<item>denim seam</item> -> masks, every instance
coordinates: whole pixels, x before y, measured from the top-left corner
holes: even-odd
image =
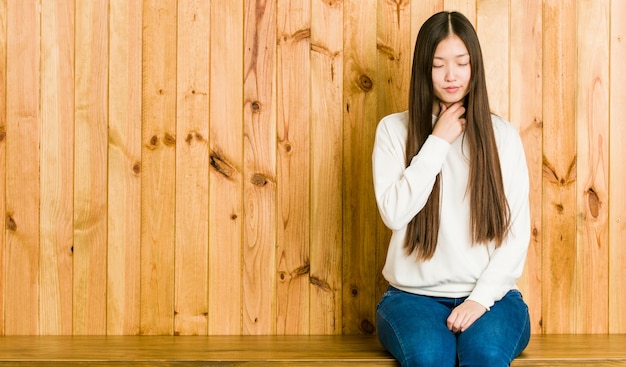
[[[390,326],[392,330],[396,340],[398,341],[402,355],[403,360],[401,361],[401,365],[404,365],[406,361],[406,356],[405,351],[406,349],[402,340],[402,338],[399,338],[395,327],[388,319],[384,313],[385,312],[379,312],[380,317],[382,317],[386,323]]]
[[[527,312],[525,313],[524,322],[524,328],[519,334],[518,339],[512,351],[509,359],[512,360],[516,357],[518,356],[514,355],[513,355],[518,348],[519,347],[521,338],[524,333],[524,330],[529,323],[529,319],[528,308],[526,307],[527,308]]]

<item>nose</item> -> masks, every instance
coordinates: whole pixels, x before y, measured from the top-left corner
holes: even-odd
[[[451,82],[455,80],[455,73],[453,69],[455,69],[452,67],[448,67],[447,69],[446,67],[446,72],[444,76],[445,81],[447,82]]]

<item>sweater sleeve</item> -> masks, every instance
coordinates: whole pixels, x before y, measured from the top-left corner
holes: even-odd
[[[440,172],[447,153],[450,148],[450,144],[444,140],[434,136],[429,136],[416,156],[412,158],[409,166],[405,168],[406,126],[397,115],[393,115],[381,121],[377,128],[372,160],[373,164],[374,187],[377,204],[382,219],[386,226],[392,230],[398,230],[406,226],[412,219],[424,206],[432,190],[436,176]]]
[[[502,245],[491,253],[488,265],[478,280],[474,289],[468,298],[477,302],[489,309],[495,302],[499,300],[510,290],[515,288],[516,283],[523,271],[530,238],[529,184],[528,172],[522,143],[516,131],[514,136],[509,138],[502,147],[507,147],[504,154],[501,158],[505,191],[511,212],[511,227]]]

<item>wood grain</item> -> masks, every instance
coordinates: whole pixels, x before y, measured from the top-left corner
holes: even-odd
[[[76,5],[76,50],[76,64],[74,162],[74,230],[73,261],[73,334],[106,334],[107,224],[107,172],[108,158],[107,154],[108,130],[108,0],[88,1]]]
[[[122,365],[133,366],[241,366],[265,366],[269,365],[288,366],[396,366],[400,365],[383,348],[375,337],[330,335],[326,336],[212,336],[208,337],[186,336],[88,336],[65,336],[31,337],[17,336],[0,338],[0,366],[34,365],[55,366],[83,366],[87,365],[104,366]],[[626,352],[623,347],[626,342],[626,334],[606,335],[588,335],[536,335],[532,337],[527,349],[510,365],[514,367],[534,366],[626,366]]]
[[[411,68],[415,39],[409,39],[406,35],[411,33],[411,9],[409,0],[390,1],[379,0],[377,7],[377,44],[378,56],[377,67],[380,80],[377,84],[380,88],[379,92],[386,97],[377,99],[377,109],[379,118],[391,113],[407,110],[408,104],[408,96]]]
[[[175,271],[175,315],[174,335],[206,335],[208,314],[208,248],[209,214],[208,210],[209,192],[208,188],[209,172],[208,135],[209,102],[208,98],[209,90],[209,41],[210,3],[202,0],[178,1],[177,65],[187,65],[183,68],[177,67],[177,77],[176,134],[179,138],[179,142],[176,146],[176,230]]]
[[[490,94],[495,112],[508,117],[523,138],[531,182],[532,237],[525,271],[519,283],[530,306],[534,333],[622,333],[626,328],[623,287],[625,278],[623,157],[624,73],[620,62],[624,57],[624,6],[621,1],[557,0],[532,1],[454,0],[288,0],[282,1],[115,0],[0,0],[0,208],[5,220],[0,232],[0,334],[159,334],[372,334],[375,305],[388,284],[381,275],[390,233],[380,219],[374,203],[370,164],[375,125],[385,115],[407,109],[414,40],[423,21],[439,10],[460,10],[477,26],[485,54]]]
[[[141,237],[141,278],[140,333],[146,335],[161,334],[173,334],[174,302],[175,205],[176,149],[177,142],[176,131],[176,47],[177,13],[176,2],[165,0],[147,0],[143,2],[142,67],[142,132]]]
[[[611,24],[610,35],[610,89],[609,162],[611,163],[609,173],[609,222],[609,255],[609,333],[626,333],[626,292],[622,291],[626,288],[626,234],[626,192],[623,188],[623,184],[626,180],[626,165],[620,163],[626,155],[626,124],[623,123],[623,119],[626,114],[626,89],[626,71],[620,66],[621,60],[626,59],[626,22],[616,21],[626,16],[626,2],[612,1],[610,11]]]
[[[277,159],[277,247],[276,270],[278,274],[277,285],[277,300],[276,333],[280,335],[285,334],[308,334],[310,326],[309,318],[310,288],[309,276],[310,272],[310,220],[310,162],[309,158],[310,146],[309,134],[311,121],[310,100],[310,58],[311,8],[310,1],[294,0],[287,2],[279,2],[277,9]]]
[[[136,20],[142,18],[142,5],[140,0],[111,0],[110,5],[109,112],[108,173],[108,224],[107,274],[107,335],[138,335],[140,328],[140,315],[141,221],[136,219],[141,217],[141,177],[142,163],[141,159],[142,83],[141,75],[142,65],[142,23]]]
[[[276,271],[276,153],[276,15],[275,2],[252,0],[244,0],[244,104],[243,108],[244,124],[243,138],[244,160],[244,186],[243,271],[242,275],[243,287],[243,334],[274,334],[276,329]]]
[[[40,169],[41,183],[40,224],[41,231],[39,240],[41,253],[40,272],[41,288],[39,300],[40,306],[40,335],[66,335],[72,333],[72,295],[73,291],[72,282],[73,215],[74,125],[74,99],[66,96],[74,96],[74,30],[75,18],[73,1],[42,1],[42,51],[41,78],[46,82],[41,85],[42,121],[42,134],[45,138],[40,143],[41,165]]]
[[[510,122],[518,129],[524,145],[530,183],[531,240],[529,245],[524,273],[518,282],[520,288],[528,305],[531,319],[531,330],[535,333],[542,333],[542,195],[542,141],[543,137],[542,82],[542,5],[533,0],[511,2],[510,39]]]
[[[343,256],[343,325],[342,329],[344,334],[373,334],[375,330],[375,308],[371,306],[376,303],[377,253],[376,233],[377,217],[370,214],[377,212],[372,181],[371,159],[376,125],[376,102],[378,86],[374,84],[377,59],[376,31],[377,0],[344,2],[345,21],[344,28],[344,79],[343,92],[344,97],[343,130],[344,141],[343,182]]]
[[[7,78],[7,0],[0,0],[0,95],[6,96],[7,86],[6,82]],[[5,318],[4,313],[5,308],[6,270],[5,254],[6,246],[6,225],[0,225],[0,335],[4,335],[5,329]],[[7,120],[6,98],[0,98],[0,193],[6,193],[6,144]],[[0,213],[4,214],[6,224],[6,195],[0,195]]]
[[[565,333],[574,332],[576,301],[572,298],[576,265],[576,197],[577,169],[575,108],[576,100],[575,87],[576,43],[575,4],[568,1],[551,0],[543,2],[543,95],[551,97],[542,99],[543,111],[543,176],[542,181],[543,211],[542,292],[542,324],[544,333]],[[551,72],[560,69],[559,73]]]
[[[342,279],[341,275],[342,263],[342,165],[343,158],[342,141],[342,99],[344,55],[342,51],[344,6],[342,2],[312,0],[311,7],[311,127],[310,133],[311,155],[311,217],[310,262],[311,302],[310,309],[311,321],[310,334],[341,334],[342,316]]]
[[[4,281],[4,334],[39,334],[39,313],[40,269],[39,265],[40,251],[39,243],[40,167],[40,132],[42,120],[39,108],[40,102],[40,77],[41,23],[38,10],[40,3],[36,0],[22,1],[15,0],[7,2],[6,85],[6,152],[5,223],[6,229]]]
[[[504,51],[510,49],[509,41],[510,37],[510,3],[498,0],[477,0],[477,11],[476,31],[480,40],[486,77],[487,88],[490,106],[492,112],[506,119],[509,119],[510,78],[510,67],[509,52]]]
[[[210,83],[209,98],[210,150],[209,162],[210,166],[209,189],[209,287],[208,291],[209,305],[208,334],[240,334],[242,330],[242,232],[243,210],[242,197],[243,179],[242,175],[243,165],[243,116],[242,112],[243,100],[243,33],[244,15],[243,2],[237,1],[211,2],[210,37]]]
[[[578,0],[577,7],[585,12],[586,16],[578,18],[577,26],[578,41],[576,118],[578,142],[576,147],[578,159],[577,170],[577,240],[575,288],[572,301],[575,306],[576,322],[574,326],[576,333],[608,333],[608,268],[609,234],[608,227],[609,123],[609,1]]]

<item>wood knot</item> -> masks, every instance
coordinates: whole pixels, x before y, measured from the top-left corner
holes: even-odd
[[[358,295],[359,291],[358,290],[356,287],[353,287],[350,292],[353,297],[359,296]]]
[[[223,158],[217,153],[211,150],[209,157],[210,166],[219,173],[223,176],[228,179],[232,179],[234,176],[236,171],[234,167]]]
[[[599,214],[601,204],[599,198],[597,194],[593,188],[589,188],[587,191],[588,197],[588,202],[590,214],[594,217],[592,218],[597,218]]]
[[[165,146],[171,147],[175,146],[176,140],[174,136],[168,133],[165,133],[163,140]]]
[[[251,104],[252,111],[255,113],[256,113],[260,112],[261,106],[260,102],[258,101],[253,101]]]
[[[360,324],[360,328],[362,332],[368,335],[373,335],[375,332],[375,327],[372,322],[367,319],[363,319]]]
[[[363,74],[358,77],[358,84],[361,89],[366,92],[370,91],[373,87],[373,82],[370,77],[364,74]]]
[[[187,144],[191,144],[194,140],[198,142],[204,142],[205,140],[203,136],[199,133],[196,131],[190,131],[187,135],[185,139],[185,141]]]
[[[6,130],[5,132],[4,128],[0,128],[0,142],[3,142],[5,140],[6,136]]]
[[[321,291],[328,292],[332,291],[332,288],[329,283],[315,276],[310,276],[309,279],[310,284],[311,284],[316,287],[318,287]]]
[[[136,162],[133,166],[132,169],[135,174],[139,174],[141,171],[141,164],[140,162]]]
[[[306,263],[294,269],[289,274],[295,277],[298,277],[306,275],[310,272],[310,264],[308,263],[308,259]]]
[[[253,175],[251,179],[251,183],[257,186],[262,187],[266,185],[267,185],[268,181],[266,177],[264,175],[257,173]]]
[[[151,150],[153,150],[157,148],[159,143],[159,138],[157,135],[153,135],[150,139],[148,145],[147,143],[147,148]]]
[[[13,216],[8,215],[6,219],[6,229],[7,229],[11,231],[16,231],[17,229],[17,225],[15,221],[12,217]]]

